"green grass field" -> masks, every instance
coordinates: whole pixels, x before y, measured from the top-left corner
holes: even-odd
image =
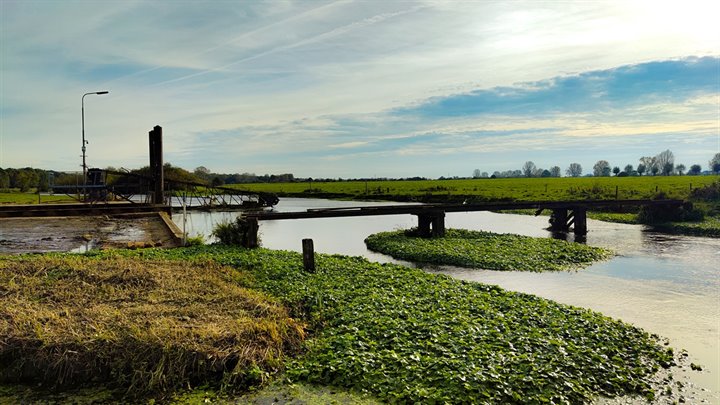
[[[51,203],[75,202],[76,200],[70,196],[58,194],[54,195],[39,195],[35,193],[24,193],[17,191],[19,192],[0,192],[0,204],[38,204],[39,201],[41,204]]]
[[[720,176],[655,176],[644,177],[527,178],[440,180],[402,181],[366,181],[273,183],[231,185],[236,189],[276,193],[281,196],[313,197],[314,196],[356,199],[420,200],[425,199],[437,200],[446,197],[454,199],[471,197],[476,200],[498,200],[519,201],[591,199],[608,199],[616,197],[620,199],[635,199],[650,198],[662,191],[670,198],[686,198],[692,189],[702,187],[720,180]]]

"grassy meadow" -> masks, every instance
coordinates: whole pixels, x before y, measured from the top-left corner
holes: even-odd
[[[454,199],[469,198],[480,201],[548,201],[582,199],[614,199],[616,195],[620,199],[634,199],[651,198],[659,192],[664,192],[669,198],[686,198],[692,189],[706,186],[720,180],[720,176],[646,176],[644,177],[591,177],[569,178],[511,178],[489,179],[370,181],[305,182],[285,183],[261,183],[234,185],[230,186],[240,189],[275,193],[281,196],[311,197],[316,196],[328,196],[337,198],[360,199],[416,200],[446,198]]]
[[[39,195],[36,193],[13,191],[2,191],[0,194],[0,204],[33,204],[60,203],[77,202],[77,200],[70,196],[58,194],[54,195]]]

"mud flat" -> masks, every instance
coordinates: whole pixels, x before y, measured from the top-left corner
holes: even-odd
[[[151,247],[155,246],[172,247],[179,246],[177,236],[168,226],[161,216],[156,214],[150,215],[139,215],[27,218],[0,218],[0,253],[31,253],[54,252],[83,252],[94,249]]]

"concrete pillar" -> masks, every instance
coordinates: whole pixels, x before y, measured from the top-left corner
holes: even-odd
[[[552,214],[550,220],[550,225],[551,231],[558,232],[566,232],[568,229],[568,210],[564,208],[559,209],[553,209]]]
[[[418,214],[418,232],[420,237],[424,237],[426,238],[431,236],[431,227],[432,217],[426,214]]]
[[[577,236],[583,236],[587,234],[587,216],[586,209],[582,208],[575,208],[574,211],[574,234]]]
[[[432,237],[441,237],[445,236],[445,221],[444,223],[445,216],[445,212],[440,212],[434,214],[432,218]]]

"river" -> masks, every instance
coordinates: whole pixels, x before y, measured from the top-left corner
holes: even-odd
[[[505,289],[533,294],[563,303],[592,309],[614,318],[620,319],[666,338],[675,349],[688,351],[688,361],[702,366],[702,372],[683,371],[677,378],[685,379],[691,387],[686,393],[689,402],[720,403],[720,249],[720,239],[670,235],[645,231],[643,226],[611,223],[588,220],[587,244],[613,249],[617,255],[613,259],[595,264],[581,271],[529,273],[456,268],[448,266],[422,266],[427,271],[443,273],[459,279],[499,285]],[[260,223],[261,245],[266,248],[300,251],[302,238],[312,238],[317,252],[361,256],[374,261],[411,265],[368,250],[362,240],[373,233],[417,226],[416,217],[409,215],[361,217],[268,221]],[[547,217],[476,212],[446,214],[446,227],[461,228],[550,238],[547,228]],[[187,214],[186,229],[190,236],[203,235],[208,242],[212,240],[210,233],[217,223],[234,220],[238,212],[194,212]],[[310,208],[329,208],[387,204],[311,199],[282,198],[275,211],[303,211]],[[182,214],[177,213],[172,217],[182,229]]]

